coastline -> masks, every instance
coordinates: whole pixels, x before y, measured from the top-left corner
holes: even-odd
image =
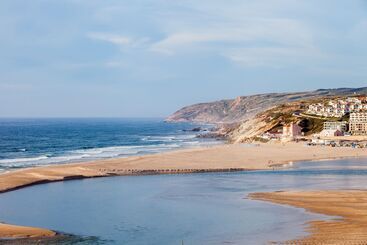
[[[336,159],[352,157],[367,157],[367,152],[362,149],[344,148],[338,148],[315,146],[310,147],[300,143],[288,143],[286,144],[263,144],[251,145],[245,144],[223,145],[199,148],[179,150],[151,155],[137,156],[125,158],[100,160],[91,162],[54,165],[18,170],[6,173],[0,174],[0,192],[6,192],[37,184],[85,178],[132,175],[163,174],[177,174],[211,172],[242,171],[249,170],[271,170],[275,168],[291,162],[324,160],[325,159]],[[44,229],[1,224],[0,229],[0,238],[40,237],[51,236],[57,236],[56,232]],[[8,234],[3,236],[5,230]]]
[[[318,220],[312,221],[306,224],[306,230],[310,235],[293,240],[283,242],[286,244],[365,244],[367,239],[367,211],[366,207],[367,197],[367,191],[361,190],[324,190],[322,191],[283,191],[267,193],[253,193],[248,196],[250,199],[270,202],[278,204],[288,205],[304,209],[311,212],[333,216],[331,220]]]

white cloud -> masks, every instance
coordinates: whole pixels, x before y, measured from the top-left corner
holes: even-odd
[[[234,62],[238,63],[246,67],[255,67],[266,66],[276,68],[280,68],[286,65],[295,64],[299,62],[300,60],[305,61],[306,59],[319,60],[327,58],[319,50],[314,48],[298,47],[291,48],[289,47],[262,47],[258,48],[250,48],[234,49],[223,54],[223,55],[227,57]]]
[[[302,63],[302,59],[326,59],[326,55],[329,54],[328,60],[332,57],[332,51],[327,47],[323,47],[322,38],[335,38],[339,33],[335,31],[326,31],[329,25],[319,26],[315,25],[316,21],[309,18],[307,14],[312,13],[317,17],[320,13],[315,11],[316,2],[288,0],[280,0],[275,3],[263,0],[249,1],[232,0],[227,3],[217,0],[210,1],[210,3],[190,0],[186,1],[174,1],[159,0],[150,2],[142,9],[140,5],[124,6],[110,6],[102,12],[102,16],[108,17],[102,21],[111,21],[111,24],[120,23],[121,12],[128,13],[133,12],[137,9],[147,12],[142,22],[146,28],[142,31],[149,30],[149,38],[141,37],[137,34],[134,38],[113,33],[90,33],[88,37],[111,43],[118,46],[124,51],[128,50],[139,49],[144,52],[151,52],[163,55],[177,55],[188,54],[192,55],[209,54],[227,58],[244,66],[274,66],[274,62],[279,66],[291,63]],[[361,22],[354,32],[350,33],[350,38],[357,36],[357,40],[361,39],[360,34],[365,26],[365,22]],[[125,25],[123,29],[134,33],[145,33],[140,30],[136,32]],[[164,7],[159,6],[161,2],[165,3]],[[117,65],[111,63],[112,67]]]
[[[149,38],[145,37],[139,38],[132,38],[127,36],[115,34],[113,33],[98,33],[94,32],[92,33],[88,33],[87,36],[92,39],[97,40],[98,40],[110,43],[119,47],[126,50],[128,48],[144,48],[149,42]]]
[[[122,48],[141,48],[147,51],[152,51],[167,55],[173,55],[188,51],[197,52],[207,50],[220,56],[225,57],[244,66],[264,66],[268,65],[273,66],[276,62],[279,66],[279,60],[283,60],[288,62],[295,57],[303,57],[313,55],[320,55],[314,45],[312,33],[305,24],[297,20],[272,18],[264,19],[255,19],[251,18],[243,23],[223,23],[209,27],[186,28],[186,31],[175,31],[168,34],[163,38],[155,42],[148,38],[133,39],[129,37],[108,33],[89,33],[88,36],[93,39],[109,42]],[[115,61],[107,66],[116,67]]]
[[[205,28],[194,28],[190,31],[176,32],[167,35],[167,37],[151,45],[150,50],[164,54],[173,55],[182,52],[192,51],[197,52],[201,50],[209,50],[213,53],[226,57],[232,61],[240,63],[245,66],[274,66],[274,63],[280,64],[280,61],[288,62],[292,60],[297,63],[297,57],[305,57],[313,55],[320,58],[321,54],[315,46],[312,31],[303,23],[297,20],[289,19],[267,18],[269,19],[249,19],[242,23],[231,23],[219,24],[215,27]]]
[[[117,35],[106,33],[89,33],[87,36],[92,39],[94,39],[104,41],[117,45],[122,46],[129,45],[133,42],[129,37]]]
[[[211,32],[204,33],[184,32],[179,33],[174,33],[163,39],[151,45],[150,50],[167,54],[173,54],[184,47],[190,45],[218,41],[223,41],[227,38],[223,34],[217,33],[209,33]]]

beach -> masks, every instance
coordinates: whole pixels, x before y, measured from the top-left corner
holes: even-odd
[[[311,212],[329,215],[338,217],[328,220],[317,220],[310,222],[307,226],[307,230],[312,234],[303,238],[298,239],[285,242],[287,244],[366,244],[367,238],[367,191],[359,190],[324,190],[322,191],[305,191],[303,192],[291,191],[268,193],[253,193],[248,196],[253,199],[267,201],[279,204],[283,204],[306,209]]]
[[[186,149],[150,155],[129,157],[125,158],[104,160],[91,162],[68,164],[53,165],[19,170],[6,173],[0,175],[0,191],[5,192],[33,185],[51,182],[85,178],[102,177],[122,175],[170,174],[177,174],[201,172],[218,172],[233,171],[256,170],[271,170],[280,167],[288,166],[286,164],[300,161],[362,157],[366,157],[367,153],[364,149],[342,148],[338,148],[318,146],[307,146],[302,143],[289,143],[285,144],[276,143],[272,144],[259,144],[253,145],[245,144],[223,145],[190,149]],[[0,237],[34,237],[55,236],[55,232],[44,229],[33,228],[2,224],[0,227]]]
[[[156,154],[123,158],[111,159],[81,163],[51,165],[43,167],[37,167],[8,172],[0,175],[0,192],[4,192],[36,184],[73,179],[112,176],[121,175],[165,174],[207,172],[257,170],[270,170],[274,168],[285,166],[287,164],[300,161],[335,159],[353,157],[367,157],[367,152],[365,149],[353,148],[314,146],[307,146],[302,143],[289,143],[285,144],[276,143],[272,144],[258,144],[254,145],[244,144],[222,145],[210,147],[206,147],[180,150]]]

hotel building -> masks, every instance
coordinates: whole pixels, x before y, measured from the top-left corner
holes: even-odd
[[[359,112],[357,113],[352,113],[350,114],[349,129],[352,135],[367,135],[367,112]]]

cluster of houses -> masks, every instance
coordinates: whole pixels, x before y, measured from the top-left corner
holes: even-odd
[[[367,136],[367,96],[357,96],[353,97],[349,97],[345,99],[334,99],[324,103],[310,104],[306,113],[309,114],[326,118],[340,118],[349,113],[349,121],[330,121],[324,122],[322,131],[313,137],[318,139],[322,138],[343,136],[358,135]],[[295,123],[291,123],[283,126],[283,128],[278,128],[277,131],[267,132],[259,137],[266,140],[282,140],[280,141],[298,140],[303,138],[304,134],[301,127]]]
[[[326,103],[321,103],[313,104],[309,105],[307,112],[309,114],[325,117],[335,117],[339,118],[343,116],[348,113],[359,112],[367,111],[367,97],[365,96],[360,96],[358,97],[351,97],[344,99],[330,100]]]
[[[318,137],[336,137],[340,136],[361,135],[367,136],[367,112],[354,112],[350,114],[350,121],[330,121],[324,122],[323,126],[323,130],[318,134],[313,136]],[[289,123],[291,124],[284,125],[283,128],[275,132],[266,132],[260,137],[267,140],[283,140],[281,141],[297,140],[301,138],[304,134],[301,127],[295,123]]]

